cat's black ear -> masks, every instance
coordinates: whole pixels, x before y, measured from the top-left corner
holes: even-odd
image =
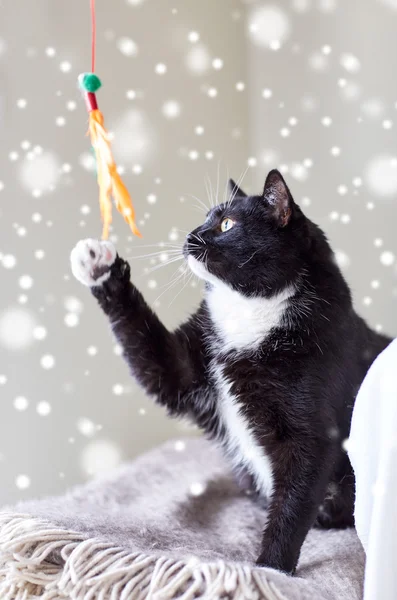
[[[279,227],[285,227],[290,221],[293,211],[294,202],[288,187],[279,171],[275,169],[268,174],[264,187],[263,196],[268,205],[272,208]]]
[[[229,179],[228,184],[228,186],[229,196],[233,198],[243,198],[247,197],[247,194],[235,183],[233,179]]]

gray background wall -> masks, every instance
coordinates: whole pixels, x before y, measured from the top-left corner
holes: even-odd
[[[396,216],[397,168],[395,133],[395,87],[397,3],[389,1],[295,0],[280,2],[129,0],[98,1],[98,45],[97,70],[105,86],[97,95],[109,129],[115,133],[114,152],[135,201],[144,240],[133,240],[121,218],[116,214],[112,236],[121,254],[130,258],[134,280],[170,328],[186,316],[200,300],[200,286],[193,280],[166,290],[180,262],[151,271],[162,261],[157,257],[136,258],[157,251],[149,244],[181,244],[186,231],[201,221],[194,194],[207,203],[206,176],[215,188],[219,169],[220,188],[224,188],[227,171],[236,178],[250,165],[243,183],[248,190],[260,190],[267,170],[277,165],[283,169],[298,202],[327,231],[353,290],[358,310],[374,325],[396,334],[396,238],[393,225]],[[100,235],[96,185],[88,139],[84,136],[87,116],[76,85],[77,74],[89,69],[89,1],[3,0],[0,6],[0,258],[0,503],[51,493],[110,468],[169,437],[179,438],[196,433],[188,424],[172,422],[137,389],[122,362],[105,321],[88,292],[70,278],[69,251],[79,238]]]

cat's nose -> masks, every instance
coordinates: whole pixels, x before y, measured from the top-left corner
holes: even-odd
[[[193,243],[194,239],[194,237],[192,233],[188,233],[186,237],[186,242],[189,244]]]

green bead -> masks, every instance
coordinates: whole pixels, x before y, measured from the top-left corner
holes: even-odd
[[[78,77],[80,87],[84,90],[88,92],[94,93],[100,88],[102,84],[98,76],[93,73],[83,73]]]

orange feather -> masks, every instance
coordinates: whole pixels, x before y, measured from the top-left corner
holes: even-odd
[[[89,112],[89,133],[96,157],[97,171],[97,178],[99,189],[99,197],[101,216],[103,224],[102,239],[107,239],[109,234],[109,227],[112,221],[112,197],[114,200],[117,210],[121,213],[135,235],[141,237],[135,221],[135,213],[131,199],[127,189],[122,181],[117,169],[112,153],[109,135],[104,126],[104,119],[102,113],[97,109]]]

